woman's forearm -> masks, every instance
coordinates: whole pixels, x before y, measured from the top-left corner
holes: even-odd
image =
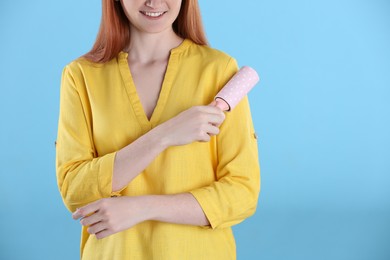
[[[185,145],[197,141],[207,142],[213,136],[219,133],[219,127],[225,118],[225,116],[220,108],[214,107],[216,103],[214,100],[209,106],[194,106],[182,112],[178,115],[151,130],[127,146],[117,152],[115,158],[112,185],[112,191],[119,191],[135,178],[139,174],[162,152],[170,146],[176,146]]]
[[[209,226],[210,224],[203,211],[200,205],[192,194],[188,193],[183,193],[174,195],[155,195],[137,196],[133,197],[123,196],[112,198],[106,198],[96,201],[76,210],[72,215],[73,219],[81,219],[80,223],[87,228],[88,233],[95,234],[98,239],[106,237],[116,233],[130,228],[142,222],[151,220],[170,223],[200,226]]]
[[[167,195],[149,195],[140,197],[143,204],[149,208],[148,213],[149,215],[146,220],[151,220],[170,223],[191,225],[200,226],[206,226],[211,225],[198,202],[192,194],[188,193],[179,193],[181,194]]]
[[[168,145],[166,141],[158,135],[157,128],[155,128],[150,131],[117,152],[115,157],[113,173],[112,186],[112,191],[117,191],[128,185],[129,181],[130,182],[146,168],[156,157],[168,147]]]
[[[113,182],[113,191],[117,191],[121,189],[134,179],[140,173],[162,152],[169,146],[168,140],[161,137],[158,127],[150,131],[132,143],[117,152],[114,164]],[[144,214],[145,220],[151,220],[163,222],[201,226],[207,226],[210,224],[201,207],[193,195],[189,193],[182,193],[171,195],[151,195],[141,196],[137,199],[144,209],[149,209]]]

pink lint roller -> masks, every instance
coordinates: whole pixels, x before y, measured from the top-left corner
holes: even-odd
[[[217,106],[221,108],[224,111],[230,111],[240,102],[242,98],[246,96],[249,91],[258,83],[259,77],[256,71],[252,68],[247,66],[243,66],[228,82],[217,94],[214,99],[217,103]]]

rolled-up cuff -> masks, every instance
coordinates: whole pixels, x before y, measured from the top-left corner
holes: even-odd
[[[127,186],[124,187],[120,190],[116,191],[112,191],[112,183],[114,164],[116,153],[117,152],[113,152],[113,153],[108,154],[100,158],[100,168],[101,168],[98,172],[98,180],[99,188],[101,195],[103,198],[110,197],[116,197],[121,196],[121,191],[125,189],[126,187]]]

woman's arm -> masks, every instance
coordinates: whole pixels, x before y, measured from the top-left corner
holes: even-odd
[[[154,128],[150,131],[116,153],[112,182],[112,187],[113,191],[119,191],[125,187],[138,175],[162,152],[168,147],[188,144],[197,141],[209,141],[210,137],[219,133],[219,127],[225,118],[225,116],[220,108],[215,107],[217,101],[213,101],[209,106],[196,106],[184,111],[173,118]]]
[[[217,180],[209,185],[186,193],[171,195],[153,195],[134,197],[123,197],[103,199],[90,204],[80,209],[73,214],[74,219],[86,217],[80,221],[82,225],[89,226],[88,231],[92,234],[96,234],[97,238],[102,238],[129,228],[143,221],[152,220],[171,223],[204,226],[211,228],[224,228],[238,223],[253,214],[256,208],[260,186],[259,165],[258,161],[257,144],[251,119],[248,101],[246,97],[227,118],[217,138],[222,138],[226,141],[219,140],[219,157],[220,163],[217,170]]]
[[[113,174],[112,181],[112,188],[113,192],[122,190],[129,183],[147,167],[156,157],[168,147],[166,143],[165,139],[161,138],[157,135],[157,132],[153,129],[140,137],[130,144],[118,151],[116,153],[114,164]]]
[[[204,187],[189,191],[196,199],[200,205],[210,223],[210,227],[214,229],[221,228],[225,228],[239,223],[254,214],[256,209],[260,190],[260,167],[258,155],[258,150],[257,137],[252,119],[248,97],[246,95],[231,112],[226,113],[226,118],[223,124],[220,128],[220,133],[216,136],[218,163],[216,171],[216,181]],[[235,59],[231,58],[228,63],[221,84],[225,85],[228,80],[239,70]]]
[[[220,109],[212,106],[203,106],[193,107],[181,113],[177,116],[156,127],[121,150],[98,156],[93,140],[92,129],[92,118],[90,108],[88,104],[88,94],[84,86],[83,77],[76,63],[68,66],[63,70],[60,99],[60,110],[56,150],[56,170],[58,185],[63,200],[68,209],[73,212],[77,209],[97,200],[121,194],[118,191],[122,189],[133,179],[145,169],[155,157],[169,146],[186,144],[196,141],[210,141],[210,135],[216,135],[219,131],[218,127],[224,119],[224,114]]]
[[[58,187],[64,203],[69,210],[73,212],[78,208],[97,200],[115,195],[112,191],[112,173],[115,156],[115,152],[108,153],[99,156],[95,148],[92,131],[93,127],[91,112],[88,99],[88,93],[85,87],[84,78],[77,63],[71,63],[64,68],[62,76],[60,92],[60,106],[56,147],[56,171]]]
[[[210,224],[198,202],[191,193],[182,193],[173,195],[150,195],[134,197],[125,196],[100,199],[85,206],[73,213],[72,218],[77,219],[82,218],[81,224],[88,227],[88,233],[96,234],[96,238],[102,238],[129,228],[143,221],[152,220],[180,224],[206,226]],[[225,118],[223,112],[215,106],[217,102],[213,101],[209,106],[201,106],[193,107],[153,129],[116,153],[112,183],[114,192],[120,190],[145,169],[157,155],[170,146],[184,145],[196,141],[209,141],[211,136],[219,133],[219,127]]]
[[[83,218],[80,221],[81,224],[88,227],[87,231],[91,234],[95,234],[98,239],[102,238],[127,229],[135,225],[144,221],[151,220],[179,224],[202,226],[208,226],[209,222],[206,217],[202,209],[196,199],[189,193],[182,193],[173,195],[150,195],[134,197],[130,197],[126,196],[102,199],[97,201],[77,210],[72,216],[75,219]]]

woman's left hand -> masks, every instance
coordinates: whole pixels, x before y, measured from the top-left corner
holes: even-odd
[[[143,203],[142,197],[133,197],[124,196],[120,197],[114,197],[101,199],[76,210],[72,215],[73,220],[81,218],[80,223],[84,226],[88,226],[88,233],[96,235],[96,238],[100,239],[132,227],[135,225],[148,219],[149,214],[148,206]]]

